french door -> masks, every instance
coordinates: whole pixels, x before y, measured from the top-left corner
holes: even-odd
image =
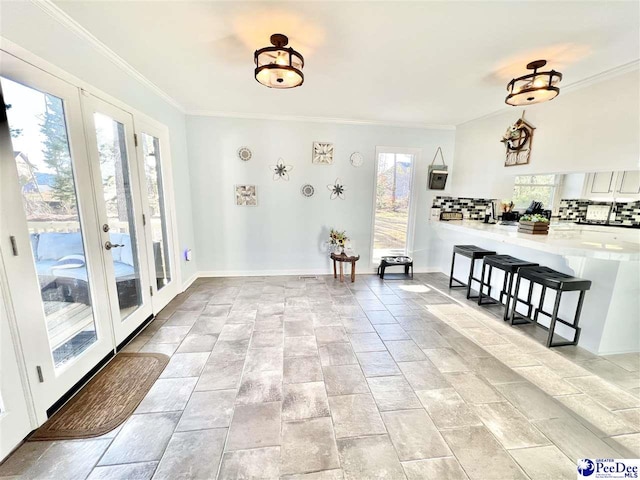
[[[19,347],[14,353],[24,365],[36,425],[28,425],[29,430],[46,420],[48,410],[155,312],[177,294],[177,261],[172,239],[173,226],[165,198],[167,180],[162,169],[162,156],[169,151],[165,132],[144,127],[136,139],[133,118],[131,114],[5,52],[0,52],[0,146],[0,279],[5,278]],[[7,411],[3,402],[19,393],[5,390],[5,355],[9,351],[2,317],[2,382],[0,386],[0,425],[4,427]]]
[[[83,101],[85,124],[96,198],[104,264],[112,316],[112,321],[116,344],[121,343],[152,314],[151,295],[143,214],[142,198],[140,187],[141,183],[137,166],[133,119],[130,114],[89,94],[83,94]]]
[[[171,178],[163,168],[169,152],[169,144],[166,131],[156,125],[143,121],[136,122],[138,154],[138,167],[142,193],[142,199],[144,214],[143,221],[146,233],[148,258],[151,281],[151,291],[153,295],[153,314],[157,313],[165,306],[179,293],[178,288],[179,283],[176,268],[179,261],[178,252],[172,241],[175,221],[168,206],[168,192],[172,191]]]
[[[79,89],[1,51],[0,82],[8,124],[3,125],[10,135],[10,146],[5,141],[0,155],[1,209],[1,251],[35,411],[38,423],[46,420],[46,411],[115,348],[106,280],[103,265],[102,240],[97,216],[84,132]]]

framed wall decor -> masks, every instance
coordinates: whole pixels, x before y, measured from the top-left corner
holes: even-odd
[[[524,165],[529,163],[531,154],[533,136],[535,127],[524,120],[524,111],[522,117],[512,124],[508,128],[500,141],[505,145],[505,166],[509,166]]]
[[[332,143],[320,142],[314,142],[313,145],[312,164],[328,165],[333,164],[334,156],[334,148]]]
[[[235,202],[236,206],[257,206],[257,189],[256,185],[235,185],[234,188],[235,198]]]

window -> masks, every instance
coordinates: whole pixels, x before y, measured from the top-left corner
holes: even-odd
[[[397,255],[407,255],[411,251],[413,227],[412,212],[412,189],[415,163],[420,150],[410,149],[397,149],[377,148],[376,153],[376,179],[373,238],[372,261],[377,262],[382,256]]]
[[[530,205],[532,201],[542,202],[545,209],[553,210],[554,197],[557,186],[557,175],[520,175],[515,178],[513,197],[513,201],[516,209],[526,209]]]

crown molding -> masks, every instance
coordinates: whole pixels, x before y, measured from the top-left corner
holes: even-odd
[[[633,61],[582,79],[562,87],[561,90],[564,93],[570,93],[615,77],[640,69],[640,59],[638,59]],[[514,110],[515,107],[505,106],[493,112],[462,122],[456,126],[461,126],[473,122],[493,117]]]
[[[50,0],[31,0],[31,3],[35,5],[77,36],[90,44],[97,51],[126,73],[148,88],[164,100],[185,114],[185,109],[181,104],[146,77],[87,30]]]
[[[455,131],[456,125],[433,124],[414,122],[400,122],[342,118],[301,116],[291,115],[257,114],[251,113],[220,112],[205,110],[187,110],[185,115],[192,116],[215,117],[221,118],[259,120],[282,121],[318,123],[324,123],[367,126],[381,126],[403,128],[434,129],[435,130],[450,130]]]

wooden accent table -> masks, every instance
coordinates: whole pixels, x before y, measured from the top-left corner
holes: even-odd
[[[351,263],[351,283],[355,282],[355,278],[356,264],[360,257],[359,255],[355,256],[349,256],[344,253],[337,254],[331,252],[330,257],[333,261],[334,278],[337,278],[336,265],[336,261],[340,264],[339,268],[340,274],[340,282],[344,282],[343,262],[344,263],[346,262]]]

